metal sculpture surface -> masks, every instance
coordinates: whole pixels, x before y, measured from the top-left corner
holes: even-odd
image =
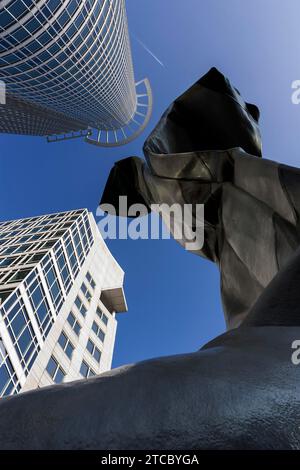
[[[299,417],[300,413],[299,368],[291,362],[292,343],[300,337],[299,290],[300,274],[299,224],[300,208],[300,170],[261,158],[261,143],[258,125],[259,112],[256,106],[245,103],[238,92],[219,71],[212,69],[170,106],[144,145],[146,162],[133,156],[114,165],[101,201],[117,206],[119,195],[128,195],[129,204],[140,202],[150,207],[153,202],[205,203],[205,244],[197,253],[217,263],[221,273],[221,291],[228,331],[195,353],[161,358],[122,367],[88,380],[56,386],[3,399],[0,404],[0,447],[14,449],[26,448],[47,449],[300,449]]]

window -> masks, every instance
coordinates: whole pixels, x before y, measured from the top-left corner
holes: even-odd
[[[16,246],[12,246],[7,248],[3,251],[2,255],[7,255],[11,254],[15,251],[17,247]]]
[[[54,322],[49,306],[47,299],[46,299],[44,290],[40,281],[39,276],[28,288],[28,293],[34,313],[36,317],[41,333],[44,339],[47,335],[53,322]]]
[[[85,317],[86,315],[87,310],[81,299],[77,296],[75,302],[75,304],[82,316]]]
[[[87,349],[89,352],[94,358],[99,364],[100,362],[101,357],[101,353],[100,351],[95,345],[92,340],[89,339],[87,345]]]
[[[2,365],[0,369],[0,392],[2,392],[11,378],[11,377],[7,368],[5,365]]]
[[[39,253],[34,255],[30,258],[29,262],[30,260],[30,263],[34,263],[39,261],[43,258],[44,254],[45,253]]]
[[[71,267],[74,277],[76,277],[79,270],[79,268],[76,256],[74,250],[74,248],[69,236],[68,236],[66,240],[65,241],[66,245],[66,249],[68,257]]]
[[[70,313],[67,320],[70,325],[76,334],[78,336],[79,336],[81,328],[81,327],[79,323],[76,319],[73,313],[71,311]]]
[[[48,241],[43,245],[43,249],[48,249],[52,247],[54,245],[55,241],[56,240],[50,240],[52,241]]]
[[[6,359],[2,364],[0,368],[0,396],[7,395],[11,394],[12,391],[15,386],[19,387],[19,384],[17,384],[17,377],[10,360],[7,356]]]
[[[62,278],[65,289],[67,293],[68,293],[71,287],[72,283],[71,275],[67,264],[66,257],[65,257],[61,243],[59,241],[59,247],[55,249],[55,254],[60,273]]]
[[[104,342],[105,334],[96,322],[94,320],[92,327],[92,329],[98,338],[103,342]]]
[[[32,360],[40,349],[26,309],[23,300],[20,298],[18,302],[9,310],[4,320],[20,361],[25,370],[26,376],[32,364]]]
[[[92,288],[93,289],[95,289],[96,284],[91,275],[89,272],[87,272],[86,277],[87,281],[88,281]]]
[[[87,378],[96,375],[94,371],[93,371],[89,365],[88,366],[84,360],[81,365],[80,372],[82,376]]]
[[[84,282],[83,282],[81,286],[81,290],[88,302],[90,302],[90,301],[92,297],[92,296],[89,290]]]
[[[106,325],[108,324],[108,318],[102,311],[99,306],[98,306],[96,310],[96,312],[101,321]]]
[[[51,356],[46,369],[49,375],[53,380],[56,384],[58,384],[62,382],[66,374],[65,373],[53,356]]]
[[[0,305],[6,300],[13,291],[15,289],[6,289],[2,291],[0,291]]]
[[[81,242],[78,231],[77,226],[76,228],[72,230],[73,236],[73,240],[75,247],[76,252],[81,265],[82,265],[84,258],[84,254]]]
[[[82,242],[85,250],[88,254],[89,251],[89,242],[87,238],[87,236],[85,232],[85,230],[83,226],[81,226],[80,230],[82,238]]]
[[[13,275],[7,280],[7,283],[12,283],[17,282],[22,280],[30,273],[31,269],[24,269],[17,271],[11,274]]]
[[[13,263],[13,261],[16,259],[13,257],[9,257],[11,258],[2,258],[0,261],[0,266],[2,267],[6,267]]]
[[[70,359],[71,359],[74,349],[74,347],[64,332],[62,332],[58,340],[58,342],[65,353],[68,357]]]
[[[46,279],[52,299],[54,304],[57,309],[58,312],[63,302],[63,296],[62,291],[58,282],[58,277],[55,270],[53,265],[52,260],[51,261],[44,270]],[[47,261],[48,256],[43,264],[45,265]]]

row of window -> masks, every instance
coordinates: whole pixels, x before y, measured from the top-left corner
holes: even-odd
[[[64,234],[65,230],[71,226],[73,222],[71,221],[69,222],[63,222],[57,225],[53,225],[47,226],[46,225],[21,228],[11,230],[0,233],[0,245],[10,244],[14,243],[15,244],[32,243],[41,240],[56,238],[60,238]]]
[[[55,358],[52,355],[47,366],[47,371],[55,383],[60,383],[63,381],[66,374]],[[64,331],[63,331],[58,339],[58,343],[69,359],[71,360],[74,350],[74,346]],[[89,337],[86,348],[90,355],[99,363],[101,359],[101,351]],[[81,327],[80,323],[76,318],[72,311],[68,314],[67,322],[78,337],[80,335]],[[95,373],[91,367],[83,359],[79,373],[84,377],[90,377],[95,375]],[[80,297],[77,296],[74,303],[79,311],[83,318],[85,318],[87,311],[86,307]],[[105,338],[105,333],[94,320],[92,327],[92,329],[98,338],[103,342]],[[93,295],[92,294],[84,281],[81,286],[81,292],[89,303]],[[98,306],[97,311],[98,316],[107,326],[108,318],[101,310]],[[86,279],[93,290],[96,285],[90,273],[87,271]]]
[[[45,339],[54,321],[51,312],[48,301],[46,297],[45,292],[38,274],[35,271],[29,278],[30,283],[27,286],[27,293],[37,320],[40,331],[44,339]],[[48,275],[47,280],[50,293],[51,293],[53,301],[55,302],[60,291],[57,281],[53,274],[53,268],[51,268],[47,271]],[[24,316],[29,319],[22,299],[19,300],[22,302],[22,310],[18,302],[13,308],[12,308],[6,318],[8,324],[10,318],[14,317],[16,310],[19,313],[17,317],[19,323]],[[79,335],[81,326],[71,311],[68,318],[69,323],[77,335]],[[84,317],[86,314],[86,308],[78,296],[75,301],[75,304]],[[99,332],[94,326],[94,331],[104,339],[104,333]],[[14,302],[17,298],[16,294],[12,299]]]
[[[45,230],[41,227],[36,227],[29,229],[29,233],[25,230],[6,232],[0,235],[0,253],[1,257],[6,256],[22,254],[26,252],[36,252],[40,250],[46,250],[52,247],[58,239],[62,238],[63,235],[74,222],[75,221],[62,224],[59,231],[57,226],[54,231]],[[44,233],[33,233],[39,231]]]
[[[4,235],[6,231],[8,234],[15,230],[21,231],[23,233],[28,229],[32,228],[48,226],[53,224],[53,228],[56,227],[60,223],[65,223],[67,220],[72,222],[78,218],[78,216],[83,214],[87,210],[72,211],[74,212],[63,213],[51,214],[47,216],[40,216],[31,218],[19,219],[11,221],[0,222],[0,236]],[[51,228],[49,226],[49,231]]]
[[[0,271],[0,284],[2,285],[15,284],[20,282],[25,279],[25,277],[29,274],[32,269],[33,268],[24,268],[22,269],[13,270],[9,271],[5,270],[6,271]]]
[[[58,342],[63,350],[65,352],[69,359],[71,359],[75,348],[70,340],[64,332],[62,332],[59,338]],[[90,338],[87,343],[86,349],[97,362],[100,363],[101,357],[101,352]],[[68,318],[68,322],[77,335],[79,335],[81,327],[76,319],[72,313],[70,313]]]
[[[37,253],[25,255],[17,255],[9,256],[4,258],[0,258],[0,268],[4,268],[13,267],[19,265],[35,264],[39,262],[45,254],[47,252],[40,252],[42,253]]]
[[[52,241],[47,241],[36,244],[37,243],[27,243],[16,245],[11,245],[3,247],[0,251],[2,257],[6,256],[22,254],[26,253],[35,252],[43,250],[48,250],[55,244],[55,240],[50,240]]]
[[[58,343],[69,359],[71,360],[74,350],[74,346],[63,330],[58,340]],[[90,338],[87,343],[86,349],[96,361],[96,362],[100,363],[101,357],[101,352]]]
[[[56,384],[59,384],[63,382],[66,375],[65,371],[63,369],[58,362],[53,356],[51,356],[46,369],[49,375]],[[96,375],[92,368],[84,361],[83,360],[80,369],[80,373],[83,377],[87,378]]]

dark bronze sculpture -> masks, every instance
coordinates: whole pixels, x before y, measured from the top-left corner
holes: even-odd
[[[135,157],[120,161],[114,166],[101,201],[117,206],[119,195],[128,195],[129,204],[140,202],[149,207],[154,202],[205,203],[205,244],[197,253],[217,263],[221,272],[221,290],[228,331],[195,353],[152,360],[119,368],[92,379],[47,388],[4,399],[0,402],[0,448],[73,449],[300,449],[300,393],[299,388],[300,368],[291,362],[293,340],[300,339],[300,251],[299,246],[300,170],[261,158],[261,143],[258,125],[259,112],[256,106],[244,102],[239,94],[216,69],[212,69],[189,90],[173,103],[145,143],[144,149],[147,162]]]

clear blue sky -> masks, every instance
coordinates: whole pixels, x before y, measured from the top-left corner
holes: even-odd
[[[76,141],[57,144],[47,144],[44,139],[18,136],[0,136],[0,219],[3,220],[83,207],[95,212],[98,202],[111,167],[116,160],[131,155],[141,155],[143,141],[168,104],[210,68],[215,65],[238,87],[247,101],[254,102],[260,107],[264,154],[269,158],[298,166],[300,161],[300,107],[291,103],[291,82],[300,78],[300,0],[252,0],[248,2],[237,0],[127,0],[127,7],[130,30],[165,64],[164,68],[132,37],[132,46],[136,80],[149,76],[154,94],[154,110],[150,125],[139,139],[125,147],[104,150]],[[126,272],[125,286],[129,309],[128,314],[120,315],[113,366],[157,356],[193,351],[225,329],[220,302],[218,270],[213,264],[186,252],[172,240],[150,241],[125,241],[109,241],[110,249]]]

